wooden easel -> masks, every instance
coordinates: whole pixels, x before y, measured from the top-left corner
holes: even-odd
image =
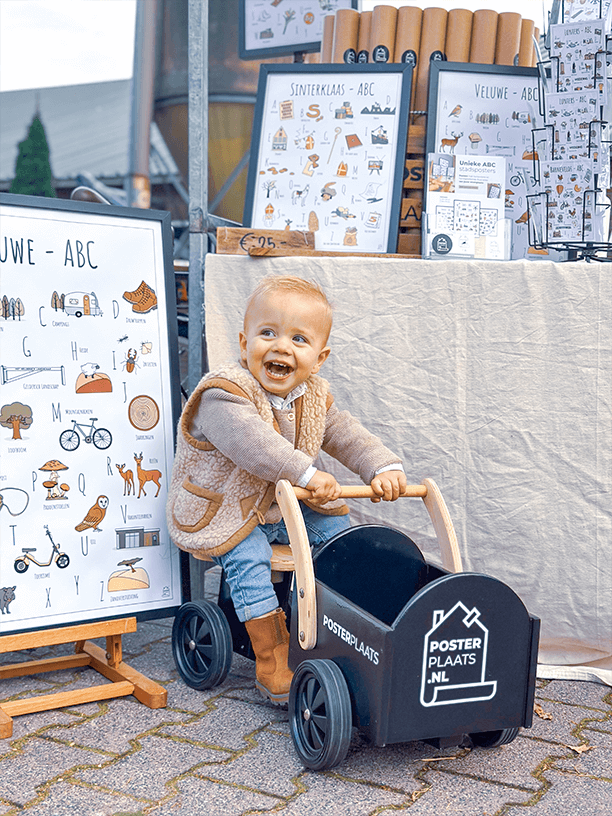
[[[75,642],[75,654],[60,657],[29,661],[0,666],[0,680],[15,677],[87,666],[96,670],[112,682],[82,689],[38,696],[0,704],[0,739],[9,738],[13,732],[13,716],[55,709],[133,694],[141,702],[151,709],[164,708],[167,703],[167,690],[130,667],[122,661],[122,649],[121,638],[123,634],[137,632],[137,622],[135,617],[119,619],[0,637],[0,654],[45,646]],[[106,636],[106,652],[89,640]]]

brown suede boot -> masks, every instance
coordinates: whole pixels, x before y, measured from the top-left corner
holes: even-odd
[[[249,620],[245,623],[256,658],[256,685],[262,694],[273,702],[279,704],[288,703],[290,685],[293,674],[288,667],[288,657],[289,635],[286,625],[286,619],[283,610],[279,608],[273,612],[261,617]]]

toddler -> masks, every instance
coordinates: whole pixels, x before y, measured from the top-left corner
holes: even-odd
[[[401,461],[349,413],[336,408],[327,382],[317,373],[330,354],[328,343],[332,322],[331,306],[320,286],[292,275],[265,278],[249,298],[239,339],[241,359],[204,376],[185,405],[179,424],[176,455],[167,506],[168,526],[172,540],[182,549],[205,553],[223,567],[238,618],[245,623],[256,657],[256,685],[265,696],[277,703],[287,702],[292,674],[287,665],[289,635],[271,580],[271,542],[288,543],[287,534],[275,497],[275,483],[282,478],[311,491],[311,497],[301,505],[310,542],[318,546],[349,525],[347,505],[339,499],[340,486],[332,475],[315,467],[314,460],[322,449],[369,483],[379,500],[396,501],[407,485]]]

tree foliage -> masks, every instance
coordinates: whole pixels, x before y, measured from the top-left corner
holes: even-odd
[[[44,127],[38,113],[36,113],[29,127],[27,137],[20,143],[15,168],[15,176],[11,185],[10,192],[16,194],[33,195],[47,197],[56,197],[52,179],[48,144]]]

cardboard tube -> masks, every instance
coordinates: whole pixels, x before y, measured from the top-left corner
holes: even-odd
[[[370,41],[371,31],[372,11],[365,11],[360,13],[359,34],[358,38],[357,59],[357,63],[368,63],[370,55]]]
[[[465,9],[454,9],[449,11],[447,23],[445,49],[447,60],[454,62],[469,62],[473,16],[473,12]]]
[[[494,11],[485,9],[475,11],[473,15],[472,31],[469,63],[494,64],[495,52],[495,46],[497,31],[498,13]]]
[[[531,62],[532,67],[536,67],[538,62],[538,55],[534,44],[532,45],[533,49],[532,64]],[[540,32],[539,28],[535,27],[534,29],[533,36],[534,40],[539,44]]]
[[[358,41],[359,21],[359,12],[355,9],[350,8],[346,9],[339,9],[335,15],[332,63],[347,63],[352,64],[356,63]]]
[[[518,60],[518,66],[531,66],[533,58],[533,52],[534,48],[533,43],[534,21],[523,19],[521,23],[520,41],[519,45]]]
[[[417,70],[415,99],[414,106],[416,110],[425,110],[427,105],[429,76],[430,60],[443,58],[445,49],[446,29],[448,13],[445,9],[435,7],[423,9],[421,36],[419,48],[419,62]]]
[[[422,25],[422,20],[423,12],[421,8],[404,6],[399,8],[398,12],[394,50],[394,61],[400,63],[408,63],[416,67],[418,59]]]
[[[522,18],[520,14],[513,12],[504,12],[499,14],[498,19],[497,33],[495,55],[495,64],[506,65],[515,65],[515,61],[518,57],[520,42]]]
[[[324,17],[323,26],[323,32],[321,46],[321,63],[325,63],[328,64],[332,62],[333,48],[333,35],[334,31],[335,15],[331,14]]]
[[[394,51],[396,27],[398,12],[396,7],[384,5],[374,6],[371,23],[370,46],[370,62],[377,63],[382,63],[393,62],[394,58]]]

